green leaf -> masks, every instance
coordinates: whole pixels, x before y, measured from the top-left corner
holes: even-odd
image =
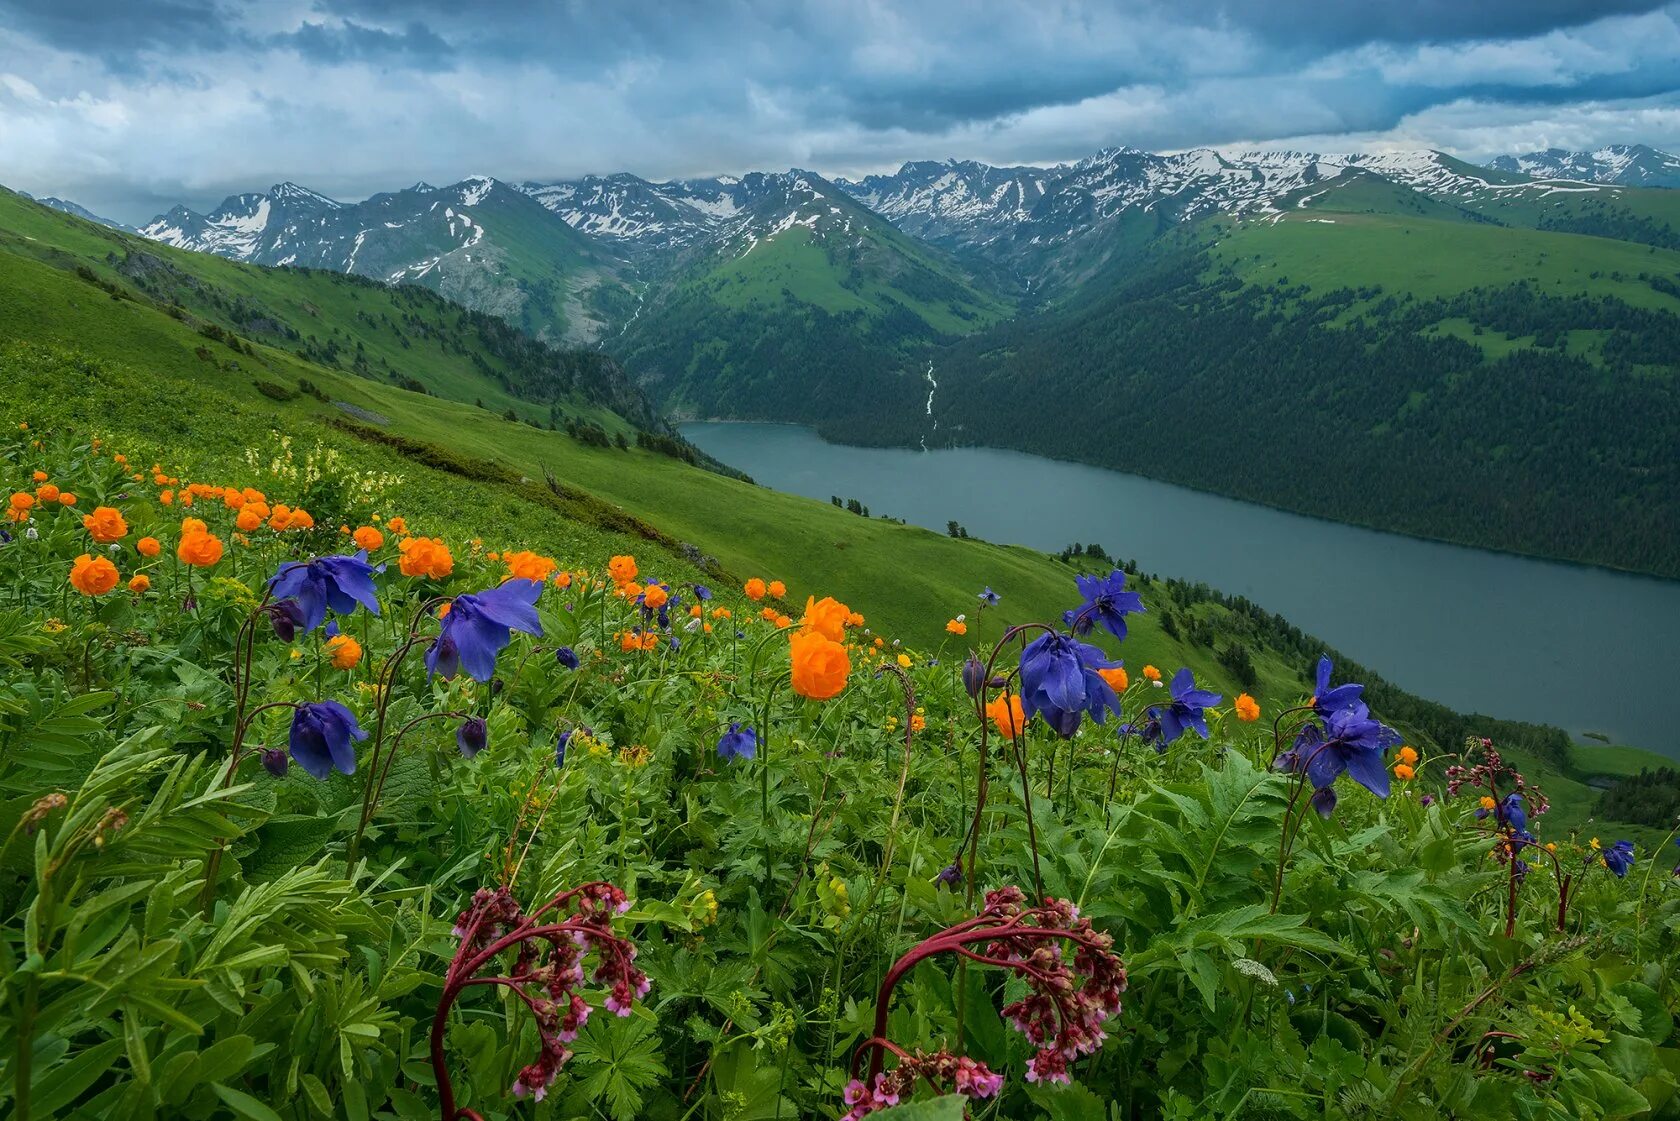
[[[870,1115],[882,1121],[964,1121],[967,1098],[954,1094],[927,1100],[908,1103],[886,1109]]]
[[[212,1091],[231,1109],[238,1115],[251,1121],[283,1121],[280,1115],[271,1108],[250,1095],[215,1081],[211,1086]]]
[[[47,1069],[36,1069],[31,1082],[33,1090],[32,1112],[35,1117],[47,1118],[75,1100],[107,1071],[111,1062],[124,1048],[124,1040],[112,1038],[79,1053],[67,1061]]]

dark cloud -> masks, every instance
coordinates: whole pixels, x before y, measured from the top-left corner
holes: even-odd
[[[120,66],[137,51],[152,49],[222,51],[243,41],[216,0],[30,0],[0,0],[0,31],[20,32],[56,48],[99,56],[113,66]]]
[[[275,36],[270,40],[274,45],[291,48],[312,61],[334,65],[361,60],[398,61],[420,65],[434,66],[447,61],[454,53],[454,47],[422,23],[411,21],[399,31],[394,32],[347,20],[334,27],[320,22],[305,22],[296,31]]]
[[[1609,16],[1646,13],[1664,8],[1666,0],[1265,0],[1172,0],[1158,4],[1158,10],[1195,23],[1217,23],[1254,30],[1273,40],[1298,45],[1342,47],[1373,41],[1400,43],[1437,42],[1524,37],[1559,28],[1575,27]]]

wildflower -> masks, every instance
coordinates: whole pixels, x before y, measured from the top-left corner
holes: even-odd
[[[1363,685],[1349,683],[1331,689],[1330,682],[1333,666],[1328,656],[1321,656],[1317,669],[1315,692],[1309,703],[1321,720],[1327,720],[1333,711],[1364,706],[1361,698]]]
[[[1123,693],[1129,686],[1129,677],[1122,664],[1117,664],[1111,667],[1099,668],[1097,672],[1117,694]]]
[[[1406,745],[1402,745],[1397,752],[1397,757],[1401,763],[1411,766],[1415,766],[1419,759],[1419,755],[1415,749]]]
[[[201,529],[199,532],[184,535],[178,544],[177,555],[182,562],[195,567],[209,567],[215,565],[222,558],[224,550],[223,543],[216,537]]]
[[[557,662],[569,670],[576,670],[580,663],[578,656],[571,647],[562,646],[556,650],[555,657]]]
[[[119,574],[115,566],[109,559],[84,553],[75,559],[69,578],[71,585],[82,595],[93,597],[101,596],[111,591],[119,581]]]
[[[553,581],[558,588],[566,589],[570,587],[573,581],[572,573],[563,571],[554,576]]]
[[[914,664],[912,660],[907,654],[901,653],[896,656],[896,662],[901,668],[908,669]]]
[[[790,658],[792,669],[792,687],[798,695],[817,700],[826,700],[835,696],[845,688],[851,667],[849,658],[843,645],[815,631],[803,630],[792,635],[790,641]]]
[[[12,520],[20,522],[26,520],[29,516],[28,512],[36,503],[35,497],[25,492],[16,492],[11,495],[9,501],[9,515]]]
[[[1479,809],[1483,811],[1492,811],[1495,807],[1497,803],[1491,796],[1482,796],[1479,800]],[[1596,848],[1596,839],[1594,843]]]
[[[1635,862],[1633,841],[1619,840],[1606,850],[1602,851],[1601,858],[1606,866],[1619,878],[1624,878]]]
[[[1172,702],[1160,710],[1157,715],[1160,725],[1161,744],[1173,743],[1186,729],[1196,730],[1204,740],[1209,738],[1209,730],[1205,721],[1204,708],[1219,704],[1222,698],[1219,694],[1195,688],[1192,671],[1186,666],[1178,671],[1170,686]]]
[[[953,862],[940,870],[935,879],[935,883],[954,889],[962,883],[962,874],[958,864]]]
[[[510,578],[516,578],[540,581],[546,581],[559,565],[554,559],[526,550],[516,552],[503,553],[502,561],[509,569]]]
[[[57,502],[62,490],[57,486],[50,483],[44,483],[36,488],[36,498],[43,503]]]
[[[1344,770],[1357,782],[1379,797],[1387,797],[1390,791],[1389,774],[1383,760],[1385,751],[1399,740],[1397,733],[1355,709],[1343,708],[1332,712],[1323,725],[1309,724],[1300,732],[1291,748],[1277,758],[1279,768],[1305,773],[1315,789],[1313,804],[1322,816],[1328,818],[1336,802],[1333,783]]]
[[[1245,693],[1240,694],[1235,703],[1235,714],[1241,722],[1253,722],[1259,719],[1261,712],[1258,702],[1249,694]]]
[[[785,584],[779,580],[775,580],[770,582],[767,588],[768,593],[772,598],[781,599],[785,597],[787,590]]]
[[[361,549],[368,552],[377,551],[384,543],[384,534],[374,526],[364,525],[355,529],[351,535],[354,543]]]
[[[751,759],[756,756],[757,738],[755,731],[749,726],[745,727],[738,722],[732,722],[727,732],[720,737],[716,747],[717,755],[726,761],[737,759]]]
[[[43,483],[47,481],[49,477],[47,472],[40,470],[35,470],[32,474],[32,480],[38,483]]]
[[[256,510],[251,508],[241,509],[236,517],[234,526],[243,533],[252,533],[262,526],[264,518]]]
[[[453,571],[453,559],[449,549],[441,539],[411,537],[399,542],[399,570],[404,576],[440,579],[448,577]]]
[[[289,746],[292,757],[315,779],[324,780],[335,769],[344,774],[353,774],[355,770],[355,756],[353,742],[366,739],[368,734],[360,728],[350,710],[336,701],[301,703],[295,707],[289,735]]]
[[[472,717],[463,722],[457,730],[456,738],[459,751],[463,757],[471,759],[487,746],[487,725],[485,720],[479,717]]]
[[[800,621],[803,628],[814,631],[835,642],[844,642],[845,630],[851,611],[832,597],[825,597],[820,601],[808,596],[804,614]]]
[[[964,662],[961,672],[961,677],[965,691],[971,698],[978,697],[985,684],[985,666],[972,652]]]
[[[753,577],[746,581],[743,587],[744,594],[751,600],[756,602],[763,599],[767,591],[767,586],[761,578]]]
[[[1024,729],[1027,718],[1020,697],[1014,694],[1000,695],[986,705],[986,714],[994,723],[1000,735],[1012,739],[1021,733]]]
[[[967,634],[967,626],[965,621],[959,618],[948,620],[945,627],[946,631],[951,634],[960,636]]]
[[[355,638],[347,634],[340,633],[331,637],[325,645],[330,661],[334,668],[347,671],[355,668],[360,662],[363,652],[361,645]]]
[[[277,748],[261,748],[258,753],[262,765],[273,777],[284,778],[289,770],[290,758],[286,752]]]
[[[911,716],[910,723],[910,731],[919,733],[925,729],[926,725],[926,719],[922,714],[918,713]]]
[[[792,618],[784,614],[779,613],[774,616],[773,621],[776,627],[783,630],[788,629],[792,624]]]
[[[1145,678],[1153,684],[1159,685],[1161,681],[1161,674],[1159,670],[1151,664],[1146,664],[1143,668],[1142,673]]]
[[[987,585],[977,596],[984,607],[995,606],[1002,598]]]
[[[1080,608],[1064,613],[1064,621],[1073,633],[1081,636],[1089,633],[1095,624],[1099,623],[1117,639],[1124,640],[1127,630],[1124,615],[1145,611],[1139,593],[1125,590],[1126,574],[1117,568],[1106,577],[1087,575],[1076,577],[1076,584],[1085,601]]]
[[[61,506],[69,507],[77,505],[78,497],[73,493],[65,491],[59,495],[58,501]]]
[[[642,602],[644,607],[650,610],[656,610],[665,606],[669,599],[669,594],[663,586],[656,584],[648,584],[642,595]]]
[[[352,614],[359,603],[376,616],[381,613],[372,576],[377,570],[367,561],[365,550],[353,555],[328,556],[305,562],[284,562],[267,584],[276,599],[296,601],[302,612],[301,625],[306,633],[321,625],[329,608],[340,615]]]
[[[1020,658],[1020,674],[1023,708],[1027,717],[1042,713],[1049,724],[1064,738],[1070,737],[1077,728],[1082,712],[1102,724],[1107,709],[1120,714],[1120,704],[1114,690],[1096,671],[1114,666],[1099,649],[1067,635],[1046,633],[1027,645]]]
[[[1410,782],[1415,776],[1415,770],[1411,765],[1404,763],[1397,763],[1392,769],[1394,776],[1402,782]]]
[[[1527,833],[1527,813],[1524,799],[1522,793],[1514,792],[1506,797],[1498,807],[1498,821],[1508,827],[1514,834],[1523,835]]]
[[[408,533],[408,528],[406,524],[406,520],[400,516],[389,518],[386,523],[387,529],[392,533],[401,536]]]
[[[160,505],[168,506],[173,504],[175,499],[175,493],[173,489],[163,489],[158,496],[158,501]]]
[[[699,601],[704,602],[710,601],[713,597],[713,593],[706,585],[700,584],[693,584],[691,586],[696,597]]]
[[[140,555],[149,558],[158,556],[161,551],[161,544],[156,537],[147,536],[139,539],[135,544],[136,550]]]
[[[544,586],[539,582],[515,578],[484,592],[460,595],[453,599],[449,613],[443,619],[439,635],[428,648],[425,658],[429,675],[434,673],[449,680],[462,666],[476,681],[489,681],[493,675],[496,658],[511,640],[512,629],[541,637],[542,630],[534,605]]]
[[[142,573],[134,575],[129,581],[128,586],[129,590],[134,594],[142,594],[149,590],[150,586],[150,580],[148,576]]]
[[[614,555],[608,563],[608,572],[615,583],[621,585],[627,584],[634,580],[639,572],[635,559],[628,555]]]

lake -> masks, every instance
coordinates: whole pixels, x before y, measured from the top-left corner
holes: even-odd
[[[1199,582],[1250,599],[1419,695],[1468,711],[1554,724],[1578,736],[1587,731],[1680,758],[1676,697],[1680,695],[1680,583],[1537,560],[1422,540],[1305,517],[1118,472],[1002,450],[975,448],[926,451],[853,447],[827,443],[806,427],[760,423],[692,423],[681,426],[685,438],[769,487],[826,501],[830,496],[855,497],[870,508],[941,532],[954,519],[975,536],[1057,552],[1073,542],[1094,542],[1154,573]]]

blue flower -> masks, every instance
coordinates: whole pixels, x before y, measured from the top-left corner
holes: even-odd
[[[697,599],[703,602],[710,601],[713,597],[713,593],[707,586],[700,584],[694,584],[692,587]]]
[[[572,648],[563,646],[556,650],[555,657],[556,661],[569,670],[576,670],[580,663],[578,656]]]
[[[1519,835],[1526,833],[1527,819],[1525,802],[1522,793],[1512,792],[1498,805],[1498,818],[1501,823],[1509,827],[1512,832]]]
[[[1336,779],[1344,772],[1379,797],[1387,797],[1390,791],[1389,774],[1384,756],[1386,751],[1400,743],[1399,733],[1368,717],[1361,703],[1357,709],[1342,709],[1332,712],[1323,725],[1309,724],[1301,730],[1291,748],[1278,757],[1277,764],[1282,769],[1305,773],[1315,789],[1314,804],[1322,816],[1328,817],[1335,804],[1335,796],[1331,788]]]
[[[971,698],[978,697],[986,681],[985,665],[975,655],[970,654],[963,665],[961,672],[961,678],[965,691]]]
[[[286,752],[276,748],[261,748],[259,752],[261,764],[271,775],[277,778],[284,778],[288,772],[290,759]]]
[[[462,667],[476,680],[487,681],[493,676],[496,658],[511,640],[513,629],[540,637],[542,630],[534,604],[542,590],[542,582],[524,579],[510,579],[497,587],[482,592],[457,596],[452,600],[448,614],[442,620],[439,636],[428,649],[425,657],[429,675],[436,674],[449,680]]]
[[[464,757],[471,759],[487,746],[487,726],[484,718],[474,717],[465,721],[458,729],[456,738],[459,750]]]
[[[276,599],[294,601],[301,612],[301,626],[306,633],[321,625],[328,608],[340,614],[351,614],[359,603],[377,616],[380,610],[372,577],[377,569],[367,562],[367,553],[363,549],[352,556],[328,556],[305,562],[283,563],[267,584]]]
[[[1633,841],[1620,840],[1602,852],[1604,863],[1618,878],[1624,878],[1635,862]]]
[[[987,585],[977,597],[984,606],[995,606],[1002,598]]]
[[[1334,688],[1330,686],[1333,665],[1328,656],[1321,656],[1317,669],[1316,688],[1310,705],[1321,720],[1328,720],[1331,713],[1343,709],[1366,709],[1361,699],[1363,688],[1361,684],[1348,683]]]
[[[1119,665],[1108,660],[1100,649],[1071,637],[1052,632],[1041,635],[1023,650],[1020,662],[1020,677],[1023,712],[1028,719],[1039,713],[1064,738],[1073,735],[1082,714],[1088,714],[1099,723],[1103,722],[1106,709],[1120,715],[1120,700],[1096,670]]]
[[[1161,741],[1170,745],[1187,729],[1195,729],[1204,740],[1210,736],[1203,709],[1219,704],[1222,699],[1221,694],[1195,688],[1192,672],[1187,666],[1179,670],[1169,687],[1174,701],[1158,710]]]
[[[304,622],[304,611],[295,600],[285,599],[271,604],[266,608],[275,634],[282,642],[290,642],[294,639],[298,629]]]
[[[1114,569],[1108,577],[1085,575],[1076,577],[1076,584],[1085,601],[1080,608],[1064,613],[1064,621],[1076,635],[1087,635],[1098,622],[1118,639],[1124,640],[1127,632],[1124,615],[1145,611],[1139,593],[1125,591],[1126,575],[1122,570]]]
[[[726,761],[736,759],[751,759],[755,757],[757,744],[757,735],[750,726],[744,728],[739,722],[731,723],[728,731],[719,740],[716,748],[718,756]]]
[[[557,767],[564,766],[569,742],[575,733],[586,735],[591,734],[587,728],[568,729],[559,733],[556,743],[555,758]]]
[[[934,882],[938,884],[942,884],[953,889],[961,884],[962,880],[961,868],[954,862],[942,869],[936,876]]]
[[[333,700],[315,703],[301,703],[295,707],[289,735],[290,755],[315,779],[326,779],[334,768],[345,774],[354,774],[356,763],[353,742],[365,740],[368,734],[360,728],[353,714],[343,705]]]

